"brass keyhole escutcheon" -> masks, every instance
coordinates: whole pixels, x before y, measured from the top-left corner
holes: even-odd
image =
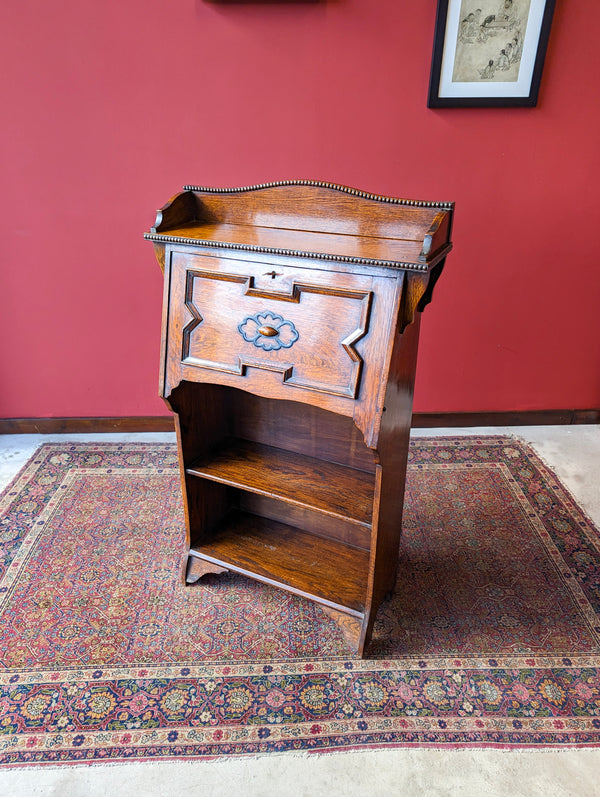
[[[273,327],[264,325],[258,328],[258,333],[263,336],[268,337],[273,337],[278,334],[278,330]]]

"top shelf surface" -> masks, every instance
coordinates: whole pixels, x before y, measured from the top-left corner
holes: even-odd
[[[236,189],[189,188],[175,196],[158,212],[155,225],[145,237],[157,241],[189,242],[193,244],[364,263],[425,271],[441,260],[451,248],[449,237],[453,207],[451,203],[418,202],[371,195],[341,186],[305,181],[292,182]]]
[[[211,245],[221,243],[225,246],[240,244],[254,249],[269,251],[275,250],[301,252],[306,254],[340,256],[369,261],[420,263],[422,244],[418,242],[371,236],[354,235],[347,233],[325,233],[317,231],[253,226],[222,223],[190,225],[171,229],[166,234],[170,237],[183,238],[200,243],[205,242]]]

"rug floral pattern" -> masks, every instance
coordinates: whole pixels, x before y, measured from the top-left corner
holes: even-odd
[[[596,745],[600,740],[600,542],[598,534],[557,480],[527,447],[507,437],[419,439],[411,445],[402,551],[396,593],[380,610],[367,660],[355,660],[336,625],[317,604],[229,573],[183,588],[180,577],[184,537],[175,446],[164,444],[44,444],[0,498],[0,763],[5,765],[252,754],[291,750],[316,751],[383,746],[513,746]]]

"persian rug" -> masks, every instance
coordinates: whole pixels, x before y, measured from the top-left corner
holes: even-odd
[[[417,439],[411,446],[401,560],[396,593],[381,607],[367,659],[355,660],[338,627],[317,604],[229,573],[184,588],[180,576],[184,537],[175,446],[167,444],[44,444],[1,496],[0,509],[0,763],[4,766],[226,756],[287,751],[328,751],[394,746],[593,746],[600,741],[600,541],[597,531],[557,480],[527,446],[507,437]]]

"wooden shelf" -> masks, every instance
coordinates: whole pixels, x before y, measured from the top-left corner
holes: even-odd
[[[307,508],[330,516],[337,517],[367,528],[371,525],[374,494],[374,475],[362,471],[266,445],[236,439],[230,441],[209,458],[197,460],[186,469],[186,473]]]
[[[213,244],[220,243],[226,246],[243,240],[246,245],[275,250],[306,250],[310,252],[332,255],[356,257],[362,259],[388,262],[392,264],[400,261],[405,265],[412,263],[422,265],[425,261],[422,254],[423,242],[403,240],[376,233],[370,236],[344,235],[306,230],[283,230],[274,228],[223,223],[215,224],[204,223],[184,226],[162,231],[162,235],[194,241],[201,241]]]
[[[355,616],[363,616],[369,566],[369,553],[334,540],[324,539],[290,526],[243,512],[235,512],[230,515],[212,540],[203,545],[191,548],[190,553],[232,570],[309,598]]]

